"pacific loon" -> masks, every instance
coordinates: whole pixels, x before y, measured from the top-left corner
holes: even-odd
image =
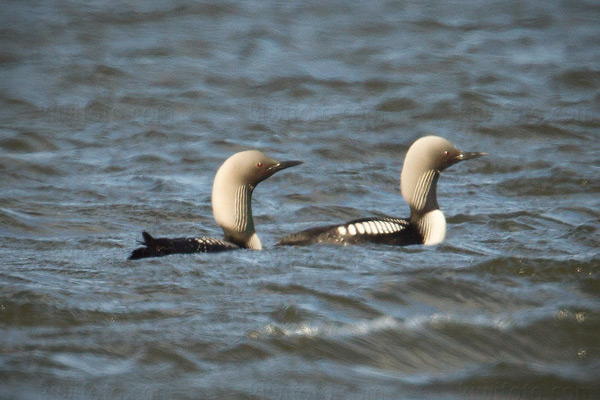
[[[128,259],[138,259],[148,257],[156,257],[179,253],[216,252],[244,248],[259,250],[263,247],[255,231],[251,203],[253,190],[261,182],[279,171],[304,163],[300,161],[288,161],[280,162],[266,156],[258,150],[250,150],[237,153],[228,158],[218,170],[214,180],[212,195],[212,203],[214,218],[224,231],[224,239],[220,239],[204,237],[176,238],[155,238],[143,231],[143,246],[133,251]]]
[[[354,244],[368,242],[403,246],[417,244],[434,245],[444,241],[446,233],[446,220],[438,205],[436,193],[438,177],[443,170],[461,161],[485,155],[487,153],[475,152],[465,152],[458,149],[447,140],[436,136],[427,136],[419,139],[411,145],[406,155],[401,174],[400,185],[402,195],[411,208],[411,216],[407,219],[388,217],[366,218],[353,220],[340,225],[332,225],[312,228],[286,236],[276,244],[281,245],[305,245],[317,243]]]

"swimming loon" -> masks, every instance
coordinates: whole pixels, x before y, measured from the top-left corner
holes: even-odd
[[[288,161],[280,162],[266,156],[258,150],[250,150],[237,153],[228,158],[217,171],[214,181],[212,195],[212,203],[214,218],[224,231],[224,239],[202,237],[180,238],[155,238],[146,232],[142,233],[144,246],[137,249],[132,252],[129,259],[138,259],[148,257],[156,257],[179,253],[216,252],[244,248],[259,250],[263,247],[255,231],[254,223],[252,215],[251,198],[254,188],[261,182],[281,170],[304,163],[300,161]]]
[[[406,155],[401,175],[401,189],[402,195],[411,208],[411,216],[407,219],[388,217],[359,219],[350,221],[340,225],[332,225],[312,228],[286,236],[279,241],[276,245],[306,245],[315,243],[352,244],[367,242],[395,245],[410,245],[417,244],[434,245],[444,241],[446,233],[446,221],[443,213],[439,207],[436,194],[437,182],[441,172],[448,167],[461,161],[481,156],[487,154],[479,152],[464,152],[458,149],[447,140],[436,136],[427,136],[419,139],[411,145]]]

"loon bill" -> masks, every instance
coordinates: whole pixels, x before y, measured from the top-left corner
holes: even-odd
[[[216,221],[224,231],[224,239],[202,237],[198,238],[155,238],[143,231],[143,247],[134,250],[128,259],[137,259],[149,257],[156,257],[174,254],[205,252],[217,252],[242,248],[257,250],[263,249],[261,243],[255,231],[251,204],[253,191],[259,183],[281,170],[302,164],[302,161],[286,161],[280,162],[266,156],[258,150],[250,150],[237,153],[228,158],[217,171],[213,184],[212,199],[213,214]]]
[[[441,172],[453,164],[487,154],[479,152],[465,152],[458,149],[446,139],[435,136],[427,136],[419,139],[411,145],[406,155],[401,174],[400,185],[403,198],[410,205],[411,213],[409,219],[397,218],[366,218],[354,220],[338,225],[331,225],[312,228],[285,236],[276,245],[307,245],[316,243],[347,244],[357,244],[367,242],[402,246],[418,244],[431,245],[438,244],[444,241],[446,234],[446,221],[437,201],[437,182]]]

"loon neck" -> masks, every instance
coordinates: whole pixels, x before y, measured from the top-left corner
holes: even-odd
[[[425,245],[432,245],[440,243],[444,241],[446,232],[446,221],[443,213],[440,209],[437,200],[437,184],[440,173],[436,170],[432,169],[427,169],[421,173],[408,177],[403,174],[401,186],[403,196],[411,208],[410,222],[415,225],[422,236]]]
[[[257,185],[277,172],[303,163],[299,161],[278,161],[266,156],[258,150],[247,150],[235,154],[229,157],[218,169],[214,179],[212,195],[212,205],[214,218],[224,231],[225,240],[244,248],[259,250],[262,248],[260,241],[255,231],[252,213],[252,192]]]
[[[405,200],[409,205],[413,214],[419,215],[423,215],[431,211],[439,209],[437,198],[437,184],[440,174],[439,172],[433,169],[428,169],[417,175],[407,177],[402,174],[401,181],[401,188],[402,194]]]
[[[241,247],[259,250],[262,248],[261,243],[255,231],[251,205],[254,186],[249,184],[228,185],[219,185],[215,179],[215,185],[212,198],[213,212],[216,222],[220,225],[224,232],[224,239]]]

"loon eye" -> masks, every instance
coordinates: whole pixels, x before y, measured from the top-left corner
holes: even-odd
[[[449,151],[445,150],[447,151],[444,151],[444,156],[448,157],[450,155]]]
[[[261,162],[259,162],[255,165],[259,168],[262,168],[263,167],[263,163]]]

